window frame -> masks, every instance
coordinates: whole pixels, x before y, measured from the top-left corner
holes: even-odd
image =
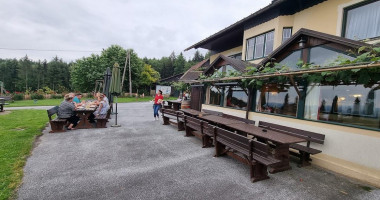
[[[375,2],[379,0],[367,0],[365,1],[364,1],[348,6],[344,8],[343,9],[343,17],[342,21],[341,36],[342,37],[346,38],[346,31],[347,19],[347,15],[348,11],[364,6]],[[360,41],[375,38],[379,38],[380,36],[374,36],[376,37],[362,39],[358,41]]]
[[[273,29],[268,31],[254,36],[246,39],[245,60],[246,61],[256,60],[261,59],[267,57],[270,53],[269,54],[265,56],[266,42],[266,35],[271,32],[273,32],[273,48],[272,53],[274,49],[275,31],[275,29]],[[256,58],[254,57],[255,53],[256,42],[256,38],[260,36],[264,36],[264,40],[262,54],[264,56]],[[250,40],[253,39],[253,52],[252,59],[248,59],[248,41]]]
[[[287,40],[290,39],[292,37],[293,33],[293,27],[283,27],[282,34],[282,42],[283,44],[286,40],[285,41],[284,38],[284,30],[286,29],[290,29],[290,36]]]

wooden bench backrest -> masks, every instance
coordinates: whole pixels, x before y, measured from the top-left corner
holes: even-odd
[[[197,131],[202,131],[202,121],[198,119],[188,116],[184,116],[184,121],[186,126],[191,128]]]
[[[203,121],[202,125],[203,133],[209,136],[212,136],[213,137],[214,130],[212,129],[215,127],[210,124],[204,121]]]
[[[248,124],[255,124],[255,121],[239,117],[227,114],[223,114],[223,117],[236,120],[244,122]]]
[[[223,116],[223,113],[222,112],[214,111],[205,109],[201,110],[206,113],[219,116]]]
[[[325,135],[308,131],[303,130],[289,127],[275,124],[266,122],[259,121],[259,127],[267,129],[272,130],[286,134],[302,138],[307,140],[308,141],[309,141],[317,143],[322,144],[324,143]]]
[[[12,97],[8,96],[0,96],[0,98],[3,98],[5,102],[6,101],[11,101],[12,99]]]
[[[52,116],[55,114],[59,114],[58,113],[59,106],[56,106],[52,108],[47,110],[47,112],[50,122],[52,120]]]
[[[250,139],[246,137],[230,131],[217,127],[215,127],[216,135],[216,141],[224,143],[229,143],[224,145],[226,145],[237,151],[241,150],[243,151],[239,153],[247,153],[247,156],[249,156],[250,152],[254,154],[258,155],[262,157],[268,157],[270,148],[268,144],[263,143]]]

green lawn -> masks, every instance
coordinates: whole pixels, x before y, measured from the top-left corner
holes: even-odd
[[[16,107],[35,106],[51,106],[60,105],[60,104],[62,101],[62,99],[44,99],[42,100],[37,100],[37,102],[35,102],[32,100],[28,100],[16,101],[12,103],[8,103],[10,104],[5,106],[6,107]],[[140,102],[144,102],[149,101],[153,99],[152,97],[137,98],[133,98],[121,97],[122,98],[118,98],[118,103]],[[173,100],[177,98],[171,97],[167,99]]]
[[[33,143],[36,137],[41,134],[41,130],[45,127],[45,124],[49,121],[45,110],[20,110],[16,111],[12,111],[10,114],[0,115],[0,188],[0,200],[7,199],[14,197],[16,188],[20,185],[23,174],[23,168],[32,148]]]

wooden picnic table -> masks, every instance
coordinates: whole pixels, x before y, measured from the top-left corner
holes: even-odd
[[[245,122],[233,119],[231,119],[215,115],[210,114],[202,115],[204,114],[197,116],[201,119],[210,122],[217,125],[220,125],[224,126],[232,124],[246,124]]]
[[[208,114],[197,110],[191,109],[180,109],[180,111],[181,111],[186,115],[187,115],[194,117],[198,117],[201,113],[202,115],[206,115]]]
[[[77,109],[74,111],[80,119],[80,120],[76,128],[81,129],[86,129],[93,128],[92,124],[88,121],[88,117],[93,113],[96,111],[96,107],[92,107],[88,108],[81,108]]]
[[[177,111],[180,110],[182,101],[176,100],[169,100],[167,101],[170,108],[172,108],[172,109]]]
[[[297,137],[284,134],[276,131],[263,129],[252,124],[227,124],[226,126],[234,130],[248,134],[254,136],[260,140],[269,141],[274,144],[274,157],[282,161],[270,168],[269,172],[274,173],[284,171],[292,168],[289,165],[290,158],[289,160],[289,148],[290,144],[298,143],[302,142],[306,142],[306,140],[302,138]]]

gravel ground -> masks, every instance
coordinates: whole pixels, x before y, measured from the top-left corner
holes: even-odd
[[[184,132],[178,132],[174,126],[162,126],[162,120],[154,121],[151,103],[128,103],[119,105],[119,116],[118,121],[122,126],[118,128],[110,127],[115,117],[107,124],[107,129],[75,130],[62,133],[49,134],[47,129],[37,142],[35,148],[24,169],[23,183],[18,192],[18,199],[229,199],[380,199],[380,189],[373,188],[313,166],[299,168],[292,163],[293,169],[275,174],[270,174],[270,179],[254,183],[250,183],[248,167],[228,157],[213,158],[214,150],[210,148],[201,148],[201,141],[193,137],[184,137]]]

